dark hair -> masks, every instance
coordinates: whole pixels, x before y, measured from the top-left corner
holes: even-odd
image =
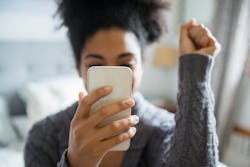
[[[164,15],[164,9],[168,8],[168,3],[163,0],[58,0],[58,13],[62,19],[62,25],[65,25],[68,29],[68,35],[74,54],[74,56],[77,67],[79,67],[81,57],[80,56],[85,43],[87,39],[91,37],[96,31],[107,28],[116,27],[133,32],[137,37],[139,41],[142,48],[146,45],[151,43],[157,40],[164,31],[166,31],[166,27]]]

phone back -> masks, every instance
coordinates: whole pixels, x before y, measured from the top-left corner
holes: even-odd
[[[88,88],[87,88],[89,92],[103,86],[112,86],[113,89],[111,93],[105,97],[101,99],[93,105],[90,113],[96,112],[99,108],[110,103],[111,103],[125,99],[130,98],[132,93],[132,72],[128,67],[114,66],[93,66],[95,67],[91,67],[88,71]],[[115,120],[117,120],[122,118],[129,117],[131,114],[131,109],[127,109],[127,110],[122,111],[115,115],[104,120],[100,125],[101,126],[102,126],[106,125]],[[128,140],[112,148],[111,151],[124,151],[128,149],[130,144],[130,140]]]

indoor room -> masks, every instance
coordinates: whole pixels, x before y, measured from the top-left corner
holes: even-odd
[[[105,151],[97,155],[101,158],[94,159],[90,155],[89,161],[93,160],[96,164],[91,166],[111,166],[109,159],[116,159],[113,166],[161,166],[171,166],[171,163],[177,163],[176,167],[186,166],[199,167],[203,166],[236,167],[250,167],[250,45],[250,0],[125,0],[120,3],[110,0],[109,2],[85,0],[81,1],[59,0],[0,0],[0,7],[0,160],[4,167],[12,167],[49,166],[49,164],[41,164],[36,158],[41,156],[33,150],[38,149],[38,142],[42,148],[51,147],[42,145],[54,135],[60,136],[63,129],[65,140],[50,145],[63,145],[57,150],[50,148],[59,158],[54,162],[58,167],[67,161],[72,167],[80,163],[76,157],[82,153],[72,133],[78,127],[76,122],[84,124],[76,118],[84,111],[79,104],[92,105],[89,99],[96,97],[91,92],[97,88],[101,77],[109,76],[110,82],[122,85],[129,86],[126,97],[135,99],[129,101],[128,115],[118,117],[125,122],[125,118],[132,119],[131,113],[139,116],[133,117],[137,122],[132,123],[119,134],[133,134],[126,149],[119,150],[113,154]],[[91,82],[87,70],[98,67],[121,66],[133,75],[128,79],[119,72],[116,79],[114,74],[101,73],[99,77],[93,79],[97,85],[91,89]],[[59,112],[69,110],[69,105],[74,112],[73,117],[58,121],[58,125],[47,125],[49,121],[56,119],[60,116]],[[109,122],[102,126],[97,125],[92,132],[90,129],[91,125],[85,125],[86,132],[89,143],[95,141],[88,134],[95,136],[97,132],[113,124]],[[116,52],[120,43],[118,36],[124,39],[128,53],[120,54],[115,63],[111,56]],[[101,139],[99,144],[110,141],[120,135],[114,134]],[[44,122],[43,133],[35,132],[34,125],[41,126]],[[86,122],[99,113],[82,116]],[[103,103],[95,109],[112,112],[105,108]],[[149,103],[150,112],[140,113],[143,109]],[[93,152],[103,147],[93,144]],[[45,157],[41,162],[50,162],[50,157]],[[40,149],[40,153],[49,154],[49,151]],[[156,149],[165,148],[161,155]],[[160,163],[159,156],[163,157],[164,165]],[[162,137],[162,143],[158,145],[149,143],[157,143]],[[153,132],[147,132],[148,125]],[[163,114],[153,113],[154,109]],[[203,45],[202,40],[210,40]],[[143,103],[136,99],[143,98]],[[141,144],[135,141],[142,139]],[[121,94],[120,100],[126,96]],[[32,137],[33,131],[37,135]],[[47,131],[52,133],[46,136]],[[112,28],[114,24],[118,29]],[[142,146],[144,139],[146,144]],[[105,104],[111,105],[110,101]],[[154,134],[159,132],[158,136]]]

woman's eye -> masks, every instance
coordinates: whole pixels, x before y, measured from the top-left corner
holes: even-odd
[[[88,68],[95,66],[103,66],[100,64],[90,64],[86,66],[88,66]]]
[[[134,66],[134,64],[121,64],[121,66],[128,67],[129,68],[133,68]]]

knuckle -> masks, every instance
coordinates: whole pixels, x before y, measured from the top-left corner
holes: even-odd
[[[195,27],[191,27],[193,28],[190,28],[189,33],[192,34],[196,31]]]
[[[216,42],[215,45],[215,46],[217,49],[221,49],[221,47],[220,43]]]
[[[121,103],[120,104],[116,104],[115,107],[118,113],[118,111],[121,111],[125,109],[129,108],[130,107]]]
[[[111,129],[114,131],[119,130],[121,128],[121,124],[118,122],[113,122],[111,125]]]
[[[215,39],[210,37],[209,40],[209,42],[213,45],[217,44],[216,43]]]
[[[220,47],[216,45],[212,48],[214,48],[214,50],[220,49],[218,48]]]
[[[212,35],[211,34],[210,30],[206,27],[205,28],[204,26],[203,31],[207,33],[206,34]]]
[[[117,143],[120,143],[128,139],[129,139],[129,135],[126,133],[124,133],[120,135],[117,137]]]
[[[121,123],[123,127],[123,128],[127,128],[132,125],[132,120],[131,122],[130,118],[125,118],[127,119],[124,119]]]
[[[205,26],[202,24],[198,24],[197,27],[199,28],[203,28]]]
[[[83,106],[87,105],[88,106],[92,105],[91,104],[90,97],[89,96],[87,97],[86,98],[82,100],[82,102],[84,105]]]
[[[81,123],[83,124],[75,124],[75,126],[71,129],[73,137],[77,139],[81,138],[85,136],[85,133],[87,133],[86,129],[90,129],[86,127],[86,123]]]
[[[125,140],[125,136],[123,135],[119,135],[116,139],[116,143],[120,143],[124,141]]]
[[[192,28],[189,32],[189,34],[191,37],[192,38],[196,37],[197,35],[196,31],[193,29]]]
[[[117,104],[117,107],[121,109],[125,108],[125,106],[123,102],[119,102],[121,103]]]
[[[209,35],[208,31],[207,31],[204,29],[201,30],[201,31],[204,36],[208,36]]]
[[[199,30],[201,28],[197,25],[195,26],[194,26],[190,29],[193,30]]]
[[[100,88],[96,90],[95,93],[96,97],[98,97],[102,96],[104,92],[102,88]]]
[[[80,136],[80,132],[79,128],[75,128],[72,130],[74,138],[78,138]]]
[[[82,100],[83,103],[88,105],[92,105],[93,101],[94,102],[103,96],[103,91],[101,89],[97,89],[92,92]]]

